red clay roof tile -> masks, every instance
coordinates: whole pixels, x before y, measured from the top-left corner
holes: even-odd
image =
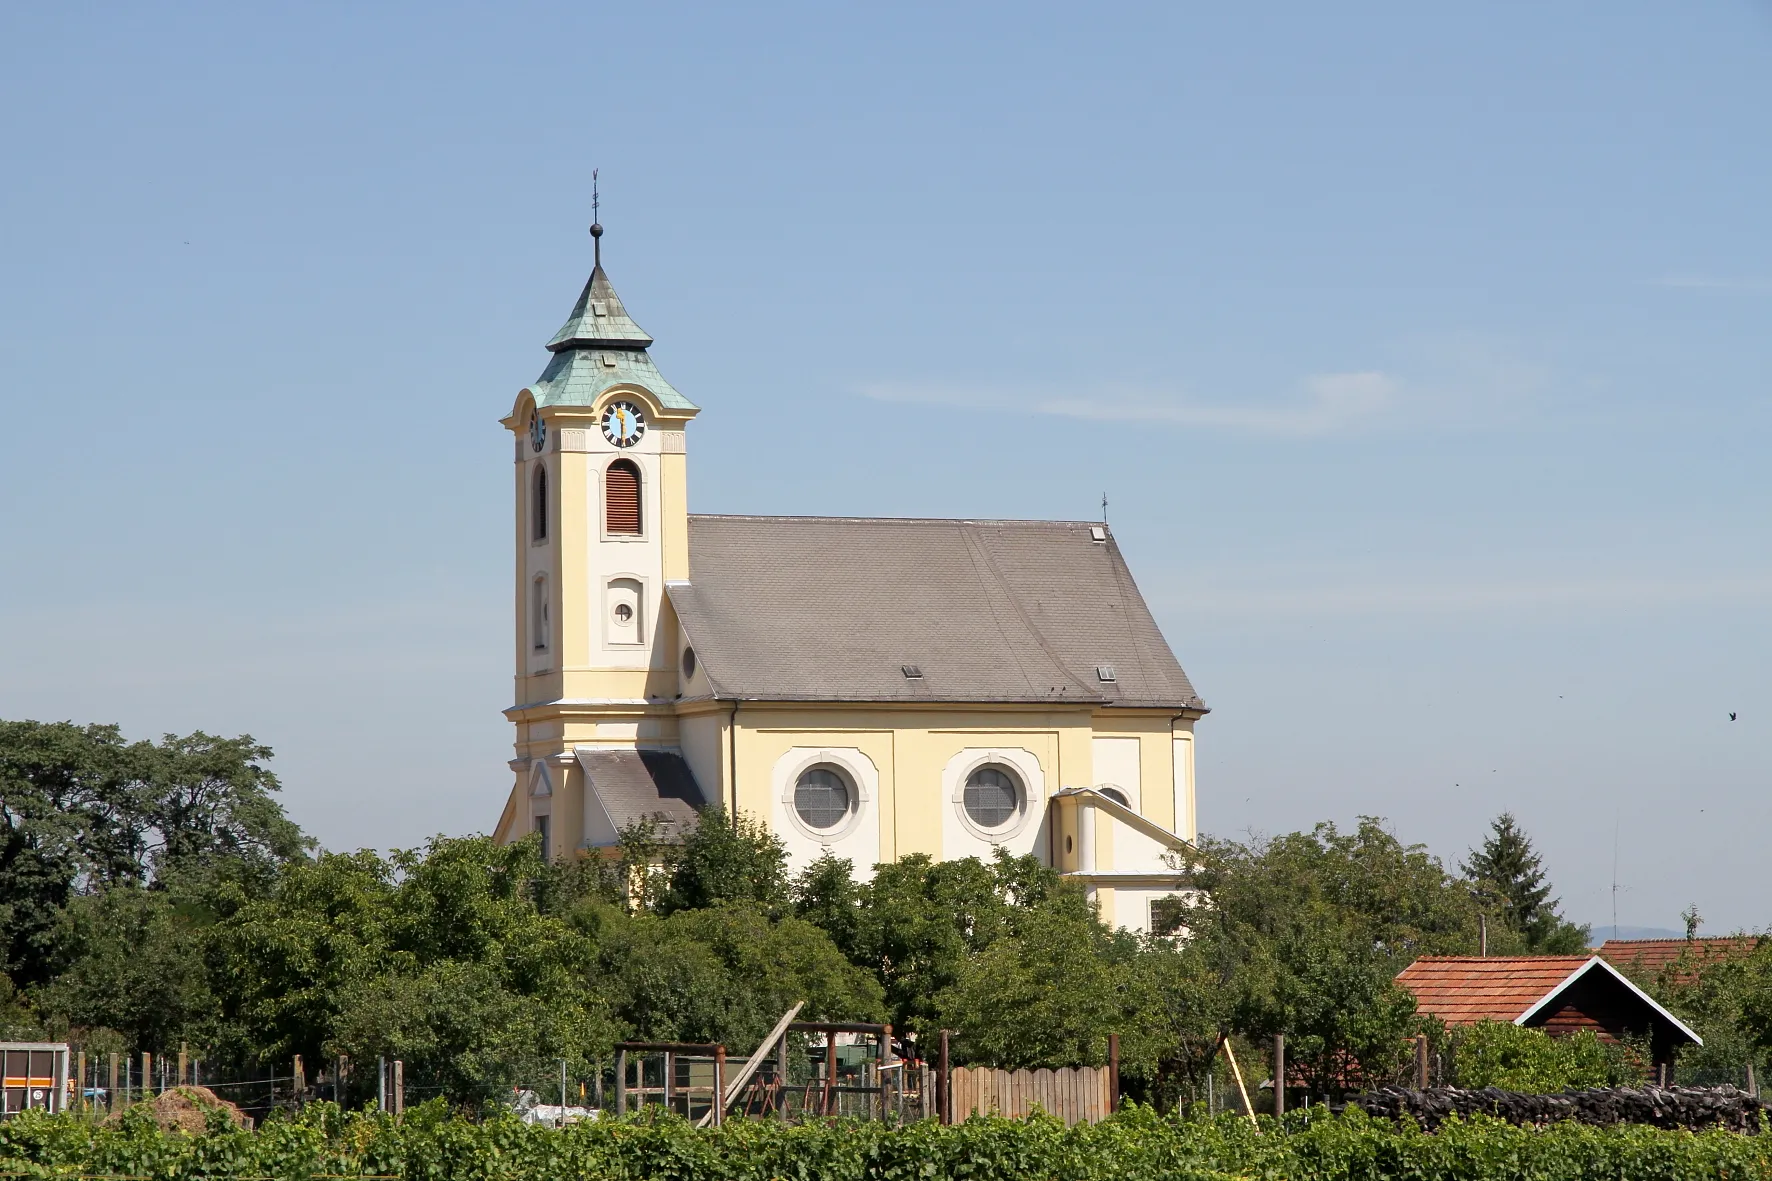
[[[1450,1025],[1470,1024],[1484,1020],[1514,1022],[1590,960],[1590,956],[1535,956],[1531,957],[1422,957],[1401,972],[1396,981],[1415,994],[1419,1011],[1434,1014]]]

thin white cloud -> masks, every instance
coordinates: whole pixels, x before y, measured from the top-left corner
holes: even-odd
[[[1275,436],[1312,437],[1421,426],[1491,428],[1541,413],[1553,377],[1546,367],[1523,357],[1508,342],[1472,333],[1454,333],[1406,342],[1407,374],[1380,368],[1310,374],[1295,382],[1292,389],[1262,396],[1201,398],[1181,385],[1167,387],[1106,380],[1080,389],[1041,384],[966,383],[949,380],[883,380],[861,385],[859,393],[876,400],[1025,414],[1159,424]]]
[[[1654,285],[1677,289],[1729,291],[1760,294],[1772,292],[1772,279],[1745,277],[1726,277],[1691,274],[1677,274],[1663,277],[1654,281]]]
[[[1152,604],[1177,611],[1238,616],[1449,614],[1541,609],[1639,610],[1702,605],[1772,605],[1772,573],[1675,578],[1635,575],[1481,581],[1322,582],[1311,585],[1258,585],[1256,580],[1237,580],[1239,585],[1205,582],[1153,586]]]
[[[863,386],[862,393],[871,398],[888,402],[958,405],[979,409],[1015,410],[1043,415],[1160,423],[1286,435],[1321,435],[1377,423],[1396,408],[1402,386],[1397,379],[1378,371],[1315,374],[1305,379],[1297,396],[1264,404],[1207,403],[1179,400],[1149,390],[1120,388],[1088,393],[1017,398],[1002,390],[946,383],[884,382]]]

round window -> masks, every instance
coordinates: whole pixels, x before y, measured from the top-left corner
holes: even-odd
[[[683,652],[682,659],[682,667],[685,678],[694,678],[697,666],[697,659],[693,647],[686,647]]]
[[[615,606],[614,611],[614,616],[617,622],[624,625],[628,623],[633,619],[634,613],[633,608],[628,604],[622,603]]]
[[[846,778],[832,768],[821,766],[804,771],[795,784],[794,807],[801,821],[814,830],[827,831],[841,825],[851,812],[852,792]]]
[[[976,824],[985,829],[999,829],[1011,822],[1019,813],[1021,805],[1020,790],[1015,780],[1002,768],[987,765],[972,772],[965,784],[962,802],[967,815]]]

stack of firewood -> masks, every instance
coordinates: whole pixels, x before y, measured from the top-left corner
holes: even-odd
[[[1710,1088],[1645,1086],[1595,1089],[1549,1094],[1533,1094],[1505,1091],[1497,1088],[1467,1089],[1451,1087],[1420,1089],[1388,1087],[1351,1098],[1347,1103],[1375,1116],[1398,1118],[1407,1114],[1430,1130],[1449,1117],[1483,1114],[1518,1124],[1541,1126],[1557,1120],[1571,1120],[1594,1125],[1641,1123],[1669,1129],[1718,1127],[1751,1135],[1762,1131],[1763,1113],[1770,1105],[1733,1085]]]

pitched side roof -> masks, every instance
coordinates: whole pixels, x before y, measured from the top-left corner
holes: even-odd
[[[621,748],[603,749],[579,748],[574,753],[597,800],[602,804],[617,832],[645,819],[659,821],[661,837],[671,838],[680,835],[684,828],[693,826],[698,812],[707,802],[683,756],[674,751]]]
[[[1596,973],[1633,997],[1695,1044],[1703,1045],[1701,1037],[1599,956],[1531,956],[1523,957],[1422,957],[1400,972],[1396,980],[1416,996],[1418,1010],[1438,1016],[1449,1025],[1473,1024],[1485,1020],[1525,1023],[1589,973]]]
[[[1589,956],[1536,956],[1532,957],[1421,957],[1402,971],[1396,981],[1416,995],[1418,1010],[1436,1015],[1450,1025],[1467,1024],[1485,1020],[1514,1022],[1589,962]]]
[[[690,516],[690,580],[667,587],[673,605],[718,698],[753,700],[1072,702],[1204,710],[1204,705],[1168,647],[1106,527],[1085,522],[729,516]]]
[[[1671,966],[1680,965],[1675,978],[1688,982],[1702,965],[1718,961],[1749,955],[1758,947],[1761,937],[1741,935],[1727,937],[1623,940],[1613,939],[1605,941],[1598,950],[1598,954],[1617,967],[1642,976],[1655,977]]]

